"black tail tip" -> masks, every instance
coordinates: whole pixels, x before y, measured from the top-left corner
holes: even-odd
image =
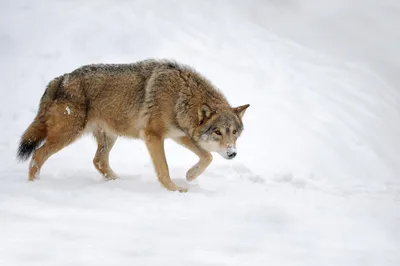
[[[20,143],[18,150],[17,155],[18,160],[22,161],[26,161],[32,154],[39,144],[39,142],[30,142],[23,140]]]

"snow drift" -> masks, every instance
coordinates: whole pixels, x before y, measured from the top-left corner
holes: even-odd
[[[399,201],[400,189],[398,156],[400,128],[399,55],[397,48],[399,40],[400,6],[396,1],[266,1],[42,1],[5,1],[1,2],[0,51],[1,103],[0,228],[0,263],[6,265],[110,265],[267,265],[396,265],[400,262]],[[27,165],[16,163],[15,154],[20,135],[33,118],[47,82],[58,75],[90,63],[126,63],[150,57],[171,58],[193,66],[222,90],[233,105],[252,104],[244,118],[245,130],[238,144],[239,154],[232,162],[216,157],[210,168],[194,183],[187,184],[183,174],[197,161],[195,156],[171,142],[167,146],[167,156],[173,178],[178,184],[189,187],[188,194],[170,193],[162,189],[157,182],[149,157],[142,142],[134,140],[118,140],[111,154],[111,165],[122,179],[112,182],[103,182],[91,163],[97,145],[87,136],[53,156],[43,168],[40,182],[27,183]]]

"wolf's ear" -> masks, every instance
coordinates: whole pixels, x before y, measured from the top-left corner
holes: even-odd
[[[242,118],[246,110],[250,105],[248,104],[244,105],[238,107],[232,108],[233,111],[241,118]]]
[[[204,104],[199,108],[198,113],[199,125],[203,123],[204,122],[209,118],[210,118],[213,113],[213,111],[211,109],[207,104]]]

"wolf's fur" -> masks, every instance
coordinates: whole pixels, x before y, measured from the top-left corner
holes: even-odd
[[[52,155],[70,144],[85,132],[93,132],[98,144],[98,148],[93,161],[97,170],[107,179],[116,179],[116,175],[109,166],[109,154],[118,136],[143,139],[149,152],[159,180],[166,188],[173,191],[178,190],[182,192],[187,190],[175,185],[170,178],[164,150],[164,140],[170,138],[192,151],[199,157],[199,162],[187,172],[187,179],[192,180],[201,174],[212,161],[211,152],[218,152],[226,158],[233,158],[236,154],[235,142],[243,130],[242,116],[249,105],[232,108],[222,94],[205,78],[190,67],[167,60],[154,60],[150,59],[131,64],[109,64],[87,65],[56,78],[49,83],[41,99],[38,112],[32,123],[23,134],[18,151],[18,158],[25,161],[33,154],[29,170],[29,180],[35,179],[45,161]]]

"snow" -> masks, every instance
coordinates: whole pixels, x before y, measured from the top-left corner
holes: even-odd
[[[400,54],[397,49],[400,38],[400,4],[393,0],[373,1],[316,0],[254,1],[110,1],[31,1],[1,1],[0,8],[0,78],[3,95],[0,99],[1,142],[0,147],[0,265],[308,265],[400,265],[400,183],[399,178],[400,122]],[[193,154],[170,141],[165,145],[171,174],[176,184],[190,188],[187,194],[168,192],[159,185],[144,144],[137,140],[119,139],[111,153],[110,164],[121,179],[105,182],[91,164],[97,146],[91,137],[82,138],[55,155],[42,168],[40,181],[27,182],[28,163],[17,163],[15,156],[20,136],[35,116],[41,95],[51,79],[85,64],[131,62],[151,57],[172,58],[193,66],[216,84],[234,106],[251,104],[243,118],[245,130],[237,144],[238,155],[232,160],[226,160],[217,154],[208,169],[194,183],[185,181],[186,171],[198,161]]]

